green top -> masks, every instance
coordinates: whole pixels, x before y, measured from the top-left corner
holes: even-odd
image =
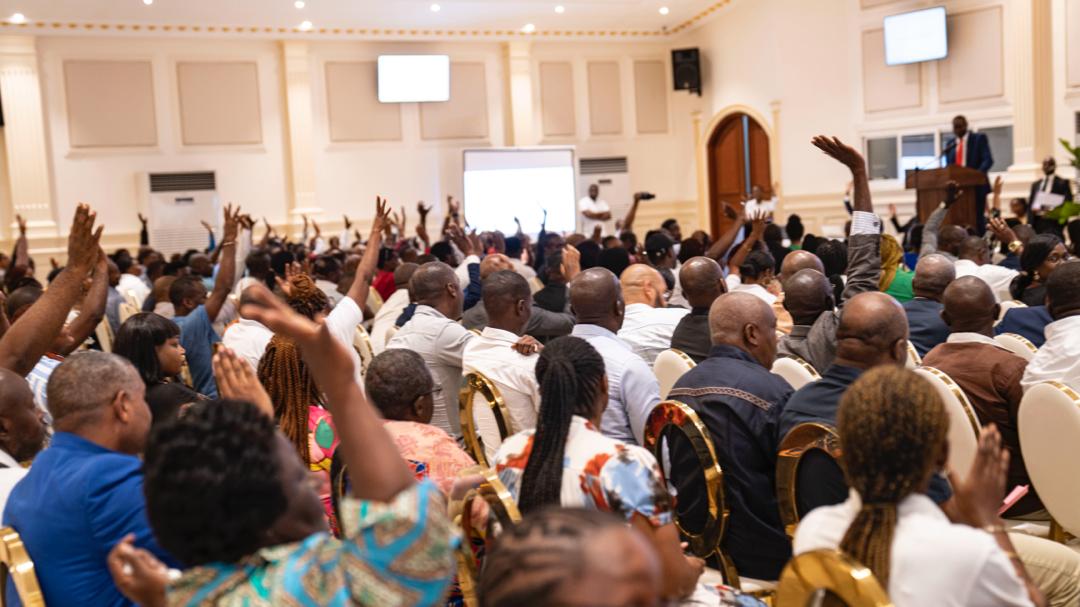
[[[914,272],[905,269],[901,266],[897,271],[892,282],[886,290],[885,293],[893,297],[898,301],[903,303],[914,298],[912,283]]]

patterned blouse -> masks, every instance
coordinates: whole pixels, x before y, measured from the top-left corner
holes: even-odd
[[[642,515],[657,527],[673,522],[672,505],[655,458],[643,448],[626,444],[603,435],[585,418],[573,416],[564,453],[561,505],[565,507],[580,507],[615,513],[629,521],[635,513]],[[523,474],[532,449],[535,430],[526,430],[510,437],[502,443],[495,457],[495,470],[515,499],[519,499]]]
[[[318,476],[318,493],[323,502],[331,527],[336,531],[338,522],[334,520],[331,499],[331,486],[330,471],[334,452],[339,442],[330,412],[316,404],[309,407],[308,424],[309,469]]]
[[[168,590],[167,601],[170,606],[264,607],[286,605],[411,607],[443,604],[445,592],[455,570],[454,552],[458,540],[446,515],[446,506],[440,493],[431,482],[422,482],[398,494],[390,503],[385,504],[345,498],[342,505],[342,524],[347,538],[340,540],[327,533],[314,534],[303,541],[262,549],[238,563],[204,565],[187,570]]]
[[[443,430],[430,424],[404,421],[384,421],[384,427],[391,435],[404,459],[423,465],[429,478],[436,483],[444,494],[449,495],[454,482],[460,471],[478,465],[475,461],[464,451],[452,437]]]

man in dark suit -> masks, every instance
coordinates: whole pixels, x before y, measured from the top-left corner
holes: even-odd
[[[955,143],[950,145],[945,154],[947,164],[972,168],[978,170],[984,174],[988,173],[993,164],[993,159],[987,136],[980,133],[969,131],[966,117],[959,115],[953,119],[953,132],[955,136]],[[975,190],[977,207],[976,212],[978,233],[982,234],[985,230],[985,221],[986,198],[990,189],[987,181],[987,185],[978,186]]]
[[[1029,199],[1029,205],[1031,216],[1031,222],[1037,233],[1051,233],[1063,238],[1063,225],[1071,215],[1075,215],[1078,209],[1073,205],[1073,194],[1071,185],[1068,180],[1056,176],[1056,159],[1052,156],[1047,156],[1041,165],[1045,176],[1032,184]],[[1036,197],[1040,192],[1064,196],[1064,203],[1055,209],[1047,210],[1038,210],[1033,207]]]
[[[915,297],[902,305],[908,317],[909,339],[920,356],[924,356],[937,345],[945,342],[951,332],[940,315],[943,308],[941,299],[945,289],[955,278],[955,270],[953,262],[941,255],[933,254],[922,257],[918,262],[912,284]]]

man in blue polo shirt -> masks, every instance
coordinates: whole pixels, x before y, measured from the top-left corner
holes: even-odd
[[[145,387],[134,367],[122,357],[100,352],[84,352],[70,357],[53,372],[48,385],[48,403],[55,431],[50,446],[37,456],[28,474],[13,488],[4,512],[3,524],[18,531],[34,564],[46,605],[131,606],[116,588],[105,561],[112,547],[128,534],[134,534],[136,544],[173,566],[173,560],[157,545],[146,517],[140,455],[145,446],[152,416],[144,399]]]

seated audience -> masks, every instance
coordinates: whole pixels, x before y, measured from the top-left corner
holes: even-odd
[[[178,404],[191,403],[205,398],[181,382],[180,376],[183,368],[185,352],[179,341],[180,329],[174,322],[152,313],[138,313],[124,322],[116,336],[112,352],[125,358],[135,367],[146,387],[145,398],[150,408],[154,425],[173,419],[179,414]],[[177,402],[177,394],[184,394],[186,399],[181,403]]]
[[[842,299],[847,280],[847,271],[850,264],[848,245],[853,243],[850,238],[852,223],[850,219],[846,224],[845,231],[848,242],[834,239],[822,242],[816,249],[815,254],[821,259],[824,269],[824,273],[834,290],[834,298],[838,301]]]
[[[380,248],[378,260],[378,272],[372,284],[372,289],[377,292],[384,301],[390,298],[396,289],[396,281],[394,273],[401,262],[397,252],[390,248]]]
[[[106,565],[105,555],[120,540],[133,533],[134,543],[173,565],[173,559],[159,545],[146,520],[141,455],[146,443],[152,415],[144,399],[145,386],[135,368],[124,357],[98,352],[75,353],[54,370],[48,385],[48,402],[55,432],[49,446],[36,457],[28,474],[13,488],[4,511],[3,524],[17,529],[33,562],[46,605],[130,605],[115,587]]]
[[[901,303],[911,300],[913,296],[913,272],[903,267],[903,249],[893,236],[886,234],[882,234],[881,239],[882,274],[879,283],[879,290],[892,296]]]
[[[456,477],[464,470],[476,466],[476,462],[458,446],[457,442],[444,431],[430,424],[433,412],[436,385],[422,358],[416,352],[393,348],[373,358],[365,375],[365,393],[386,420],[383,425],[394,441],[402,458],[423,464],[428,472],[428,477],[449,497]]]
[[[257,369],[260,361],[273,334],[269,329],[252,319],[246,318],[241,314],[236,322],[232,324],[227,328],[222,337],[222,345],[231,350],[246,361],[253,369]],[[239,301],[242,307],[247,300],[246,289],[240,293]]]
[[[827,368],[826,362],[835,357],[835,340],[821,339],[810,340],[809,336],[814,325],[824,315],[832,316],[835,309],[834,291],[826,276],[817,269],[807,268],[797,272],[785,281],[784,286],[785,293],[784,306],[793,319],[793,326],[790,333],[780,338],[778,345],[778,353],[782,355],[798,357],[812,366],[820,372]],[[815,337],[824,337],[827,333],[819,331]]]
[[[408,283],[414,273],[420,266],[415,263],[401,263],[394,272],[394,278],[395,290],[391,296],[385,300],[383,304],[375,314],[371,327],[370,337],[374,354],[381,353],[385,348],[388,336],[398,317],[410,302]]]
[[[955,264],[959,256],[961,246],[968,235],[967,231],[958,225],[942,225],[950,209],[959,200],[960,188],[955,182],[949,182],[945,199],[938,208],[927,219],[922,234],[922,240],[919,254],[920,258],[930,254],[937,253],[942,255]]]
[[[106,306],[106,318],[113,333],[119,330],[120,324],[120,304],[127,303],[125,298],[116,288],[119,283],[120,277],[120,273],[117,265],[111,259],[107,259],[106,262],[108,270],[108,284]]]
[[[118,257],[117,267],[121,274],[116,287],[123,295],[132,299],[137,308],[141,308],[145,299],[150,295],[151,289],[142,278],[143,268],[128,255]]]
[[[0,426],[3,430],[0,434],[0,514],[2,514],[12,489],[27,473],[27,469],[22,467],[22,463],[31,461],[46,445],[48,431],[43,412],[35,405],[32,392],[24,379],[8,369],[0,368]]]
[[[528,321],[523,333],[542,340],[569,334],[573,327],[574,319],[572,315],[566,312],[552,312],[538,306],[533,302]],[[483,289],[481,286],[481,300],[463,313],[461,323],[468,329],[482,330],[488,325],[489,319],[487,310],[483,300]],[[480,264],[480,278],[482,282],[498,271],[510,269],[506,264],[507,259],[504,255],[488,255]],[[563,252],[562,273],[570,279],[580,271],[577,262],[579,255],[574,247],[567,247]]]
[[[225,222],[223,240],[219,248],[221,255],[220,267],[209,294],[205,283],[207,278],[213,274],[209,259],[204,256],[192,256],[192,275],[177,278],[169,288],[169,299],[173,305],[175,313],[174,321],[180,328],[180,343],[185,351],[195,390],[211,398],[216,398],[218,394],[213,375],[211,362],[214,344],[221,341],[213,325],[226,303],[233,286],[236,265],[235,250],[239,217],[239,207],[235,211],[228,205],[225,211]],[[202,269],[205,264],[209,270]]]
[[[1031,238],[1023,247],[1019,262],[1019,273],[1010,284],[1010,298],[1020,301],[1029,306],[1045,305],[1046,291],[1046,282],[1053,271],[1070,258],[1066,247],[1057,236],[1050,234],[1040,234]]]
[[[599,267],[607,269],[616,277],[620,277],[627,268],[634,263],[628,250],[620,246],[611,248],[607,248],[602,251],[599,257]]]
[[[682,316],[672,333],[670,347],[682,352],[699,364],[707,358],[712,347],[708,321],[709,309],[715,299],[726,292],[726,285],[720,265],[711,258],[700,256],[688,259],[682,266],[679,273],[681,287],[684,295],[691,307],[690,312]]]
[[[1047,309],[1054,321],[1045,327],[1046,340],[1033,359],[1029,361],[1022,382],[1025,391],[1037,383],[1048,381],[1058,381],[1076,390],[1080,390],[1080,316],[1080,262],[1071,262],[1060,265],[1047,280]]]
[[[482,333],[465,346],[462,361],[462,374],[480,373],[493,383],[501,395],[510,419],[505,420],[515,432],[535,428],[540,401],[540,395],[535,372],[537,357],[532,348],[521,354],[518,349],[533,310],[531,290],[525,278],[513,270],[502,270],[489,275],[483,282],[483,305],[487,311],[488,322]],[[501,441],[498,424],[492,411],[487,406],[476,406],[473,410],[477,433],[483,442],[488,462],[492,460]]]
[[[525,279],[530,281],[537,276],[535,270],[522,261],[522,256],[524,248],[522,238],[517,236],[510,236],[505,239],[504,244],[505,249],[504,253],[510,260],[511,265],[514,271],[522,275]]]
[[[1045,329],[1053,320],[1045,305],[1012,308],[1007,311],[1001,321],[997,323],[994,330],[996,335],[1008,333],[1018,334],[1032,342],[1035,347],[1042,347],[1046,340]]]
[[[624,341],[616,335],[623,325],[625,309],[618,279],[606,268],[592,268],[579,274],[570,285],[571,307],[577,319],[572,335],[583,339],[599,352],[603,359],[608,385],[608,405],[603,414],[600,429],[605,436],[633,445],[642,444],[646,419],[656,404],[660,403],[658,382],[649,365]]]
[[[551,312],[560,313],[569,312],[569,281],[565,276],[563,260],[565,249],[556,251],[546,256],[544,264],[537,268],[538,276],[545,286],[534,294],[534,302],[537,306]],[[595,258],[589,267],[599,266],[599,252],[594,250]],[[578,249],[583,269],[586,255],[583,250]],[[581,243],[578,247],[585,248],[586,243],[591,243],[595,246],[595,242],[588,240]]]
[[[625,306],[624,322],[616,335],[625,342],[651,366],[657,355],[670,346],[672,335],[679,322],[689,312],[684,308],[666,308],[666,297],[671,293],[663,277],[657,269],[644,264],[635,264],[626,269],[620,278],[620,285]]]
[[[222,393],[233,399],[194,405],[181,419],[158,432],[146,455],[146,505],[156,538],[188,567],[181,578],[169,584],[169,604],[207,604],[279,605],[294,602],[317,605],[345,602],[358,605],[408,604],[429,606],[440,605],[454,569],[452,531],[440,493],[430,482],[416,483],[379,416],[356,383],[339,379],[356,375],[352,360],[328,328],[301,317],[260,287],[243,312],[298,345],[337,422],[353,494],[343,499],[342,540],[328,534],[321,503],[309,480],[308,471],[270,417],[268,398],[255,381],[240,379],[222,386]],[[146,555],[122,542],[110,556],[113,574],[129,596],[139,595],[163,601],[167,575],[145,564]],[[259,508],[251,508],[252,496],[258,496]],[[245,516],[222,516],[224,510]]]
[[[843,396],[838,416],[838,430],[844,454],[845,476],[853,491],[845,503],[816,509],[800,522],[794,541],[795,554],[817,549],[839,549],[870,569],[898,607],[933,605],[1041,605],[1045,603],[1023,567],[997,513],[1004,495],[1008,456],[1003,452],[999,433],[991,426],[982,435],[976,460],[966,481],[957,486],[956,498],[963,519],[952,522],[925,493],[933,475],[946,464],[948,417],[933,387],[909,371],[885,367],[867,373]]]
[[[777,296],[767,289],[774,279],[775,260],[767,251],[753,250],[748,253],[743,262],[737,267],[737,273],[729,274],[728,285],[731,292],[746,292],[755,296],[771,306],[777,300]]]
[[[677,530],[672,519],[671,504],[656,459],[644,449],[601,435],[597,427],[608,401],[608,384],[601,355],[583,339],[565,336],[552,341],[541,354],[536,369],[542,400],[538,428],[515,434],[504,442],[495,458],[495,469],[525,515],[553,505],[611,511],[647,536],[658,552],[664,574],[663,596],[671,598],[686,596],[692,592],[705,564],[698,558],[683,556]]]
[[[453,269],[445,263],[433,262],[421,266],[411,278],[409,288],[418,305],[411,319],[402,326],[387,344],[387,349],[401,348],[413,350],[422,356],[441,390],[436,394],[432,424],[455,437],[461,436],[457,399],[462,373],[462,359],[465,347],[476,336],[455,320],[462,316],[464,294]]]
[[[672,239],[664,230],[653,232],[647,236],[645,244],[645,255],[649,264],[661,274],[669,294],[669,300],[675,305],[683,305],[676,271],[677,261],[675,250],[677,246],[677,241]]]
[[[945,289],[956,278],[954,262],[939,254],[930,254],[920,258],[917,264],[913,281],[914,299],[902,303],[909,325],[909,339],[920,356],[925,356],[931,349],[947,340],[950,330],[940,316],[944,306],[941,302]]]
[[[957,279],[946,289],[943,299],[944,308],[942,316],[952,331],[946,343],[938,345],[923,358],[923,365],[940,370],[956,382],[974,408],[982,425],[994,424],[1001,434],[1004,446],[1009,452],[1009,488],[1021,485],[1031,485],[1031,491],[1007,512],[1008,519],[1029,515],[1042,509],[1042,505],[1028,476],[1020,448],[1017,417],[1023,394],[1020,383],[1028,362],[998,345],[993,339],[993,327],[999,308],[988,285],[978,278],[970,276]]]
[[[1016,271],[1000,266],[991,263],[990,249],[985,240],[975,236],[969,236],[962,241],[959,251],[959,258],[955,264],[956,277],[975,276],[987,283],[991,288],[997,301],[1006,301],[1012,299],[1010,292],[1010,286],[1018,275]]]
[[[730,515],[722,547],[732,559],[740,575],[765,580],[775,580],[790,556],[790,545],[782,526],[774,488],[780,414],[792,392],[790,384],[769,371],[776,354],[776,321],[771,307],[750,293],[737,292],[721,295],[711,306],[709,322],[713,347],[708,358],[679,378],[668,397],[683,402],[696,411],[711,434],[720,468],[724,471],[725,496]],[[671,444],[671,481],[677,489],[677,505],[681,519],[700,521],[708,498],[695,453],[681,440]],[[700,524],[692,524],[687,528],[700,529]]]

